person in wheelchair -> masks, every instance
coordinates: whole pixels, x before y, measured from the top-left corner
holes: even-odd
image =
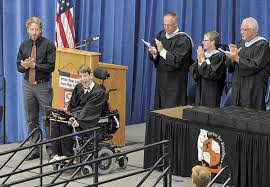
[[[77,72],[80,77],[80,83],[77,84],[74,89],[67,109],[71,116],[70,120],[72,121],[71,125],[63,124],[60,123],[53,125],[52,133],[52,137],[56,137],[65,135],[73,132],[73,127],[75,127],[76,131],[85,130],[91,128],[96,127],[100,118],[102,112],[106,97],[106,92],[104,88],[97,84],[93,81],[93,74],[88,66],[83,65],[78,68]],[[73,141],[72,136],[71,138],[67,138],[54,142],[53,146],[53,150],[54,156],[49,162],[60,160],[70,156],[74,156],[73,149]]]

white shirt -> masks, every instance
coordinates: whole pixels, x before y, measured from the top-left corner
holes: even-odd
[[[89,92],[92,90],[95,84],[93,81],[92,82],[88,88],[84,88],[84,94],[88,93]]]

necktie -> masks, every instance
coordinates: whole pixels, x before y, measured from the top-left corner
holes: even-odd
[[[34,84],[35,82],[35,73],[36,73],[34,68],[29,68],[29,76],[28,80],[30,84]],[[34,60],[34,63],[36,63],[36,45],[34,41],[33,44],[31,54],[31,58],[35,59]]]
[[[84,88],[84,94],[85,94],[91,91],[90,87],[86,88]]]

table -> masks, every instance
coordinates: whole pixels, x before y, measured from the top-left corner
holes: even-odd
[[[177,176],[190,177],[192,167],[202,162],[198,160],[200,153],[201,145],[198,141],[199,135],[201,139],[207,130],[209,140],[210,139],[217,141],[212,143],[212,147],[219,147],[220,151],[221,162],[220,167],[228,165],[232,168],[233,174],[233,182],[234,186],[247,187],[251,187],[270,186],[270,165],[269,161],[270,155],[270,134],[266,133],[253,132],[240,129],[223,126],[205,124],[182,119],[182,112],[184,108],[190,107],[191,106],[178,107],[167,109],[152,111],[149,113],[146,125],[145,140],[145,145],[167,139],[172,141],[171,146],[172,174]],[[161,148],[155,147],[150,149],[146,149],[144,153],[144,168],[147,168],[153,165],[161,155]],[[214,163],[216,159],[210,160]],[[214,167],[213,171],[219,167]],[[224,180],[224,177],[219,180]]]

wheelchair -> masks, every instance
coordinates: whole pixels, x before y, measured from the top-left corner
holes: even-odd
[[[119,147],[112,145],[108,143],[104,142],[112,139],[113,135],[120,127],[119,118],[119,114],[117,110],[112,110],[108,101],[109,99],[109,92],[117,90],[115,89],[109,90],[107,91],[104,85],[104,81],[110,77],[110,76],[106,69],[102,68],[96,68],[94,72],[95,77],[102,80],[102,84],[100,85],[106,92],[106,97],[102,113],[97,125],[97,127],[100,127],[100,131],[97,133],[97,137],[86,135],[75,136],[74,145],[73,144],[74,155],[78,155],[80,150],[80,153],[90,153],[91,155],[87,154],[83,156],[77,157],[75,161],[71,164],[83,163],[88,156],[88,160],[93,159],[94,155],[93,153],[94,147],[93,141],[95,137],[98,142],[98,158],[109,156],[121,152]],[[127,168],[128,158],[125,154],[124,156],[115,157],[101,161],[98,165],[98,174],[110,174],[117,162],[119,167],[123,169]],[[45,120],[63,123],[63,125],[70,125],[73,123],[69,120],[73,115],[65,111],[49,107],[45,107]],[[92,165],[85,165],[80,169],[81,175],[86,175],[92,173]],[[53,164],[53,171],[66,166],[68,162],[59,160],[59,162]],[[88,141],[89,143],[82,149],[83,145]],[[72,131],[76,132],[75,127]]]

